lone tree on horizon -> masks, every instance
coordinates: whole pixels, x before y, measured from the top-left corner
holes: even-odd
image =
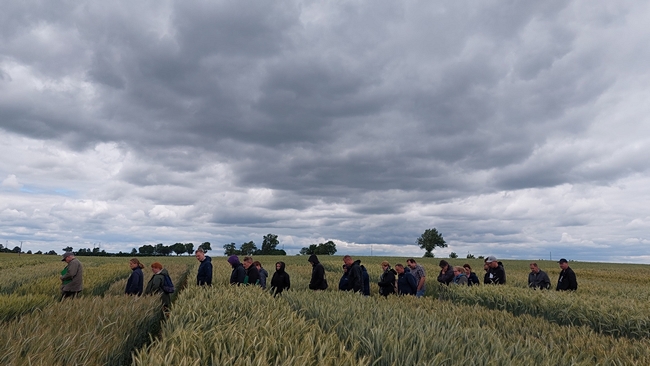
[[[426,251],[423,257],[434,257],[432,251],[437,247],[447,247],[447,243],[445,241],[443,237],[437,230],[438,229],[432,228],[434,229],[427,229],[421,236],[417,238],[416,242],[420,247]]]

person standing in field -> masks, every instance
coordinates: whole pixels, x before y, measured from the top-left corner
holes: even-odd
[[[530,268],[531,272],[529,273],[528,280],[528,287],[535,289],[550,289],[551,285],[550,280],[547,274],[538,267],[537,263],[533,262],[534,263],[530,263]]]
[[[339,281],[339,285],[338,287],[340,291],[347,291],[348,289],[349,279],[349,275],[348,268],[346,264],[343,264],[342,267],[343,273]]]
[[[253,261],[253,266],[255,266],[258,271],[259,275],[259,282],[262,289],[266,289],[267,285],[268,272],[262,267],[261,262],[257,261]]]
[[[362,291],[365,297],[366,296],[370,296],[370,292],[369,275],[364,265],[360,265],[361,270],[362,272],[363,286]]]
[[[453,272],[454,276],[453,281],[454,284],[459,285],[467,286],[468,284],[468,279],[465,273],[465,271],[463,267],[459,266],[454,266],[453,268]]]
[[[246,272],[237,255],[231,255],[227,260],[230,265],[231,265],[232,269],[230,280],[230,285],[236,285],[243,284],[245,280],[246,276]]]
[[[165,276],[169,276],[168,272],[159,262],[155,262],[151,264],[151,269],[153,274],[145,290],[145,295],[151,295],[160,294],[163,306],[163,310],[169,309],[171,305],[171,301],[170,294],[163,290],[163,286],[165,282]]]
[[[244,284],[256,285],[260,285],[260,280],[259,273],[257,269],[253,264],[253,260],[251,256],[246,256],[243,262],[243,266],[246,272],[245,281],[244,279]]]
[[[197,274],[197,285],[201,286],[205,285],[210,286],[212,282],[213,268],[211,261],[211,257],[205,255],[204,249],[199,247],[195,252],[195,256],[200,263],[199,268]]]
[[[411,275],[415,278],[417,284],[417,288],[416,297],[421,297],[424,295],[425,291],[426,272],[422,266],[416,263],[416,262],[413,258],[407,259],[407,264],[410,270]]]
[[[379,288],[379,292],[382,296],[386,297],[391,294],[395,294],[396,284],[396,280],[397,272],[391,268],[388,261],[382,261],[381,266],[383,272],[380,276],[378,284]]]
[[[271,291],[276,295],[281,294],[284,290],[288,290],[290,287],[290,278],[289,274],[285,270],[285,263],[280,261],[276,263],[276,270],[271,280]]]
[[[446,260],[441,260],[439,264],[439,266],[441,269],[439,274],[437,278],[437,281],[441,284],[448,285],[453,281],[454,281],[455,276],[454,269]]]
[[[66,262],[67,266],[62,270],[60,278],[62,282],[61,289],[61,299],[69,298],[73,298],[79,295],[83,289],[83,268],[79,260],[74,255],[72,252],[65,252],[62,257],[62,261]]]
[[[142,270],[144,266],[137,258],[133,258],[129,261],[129,265],[132,271],[132,272],[127,281],[125,290],[125,294],[130,295],[141,296],[143,292],[143,282],[144,276]]]
[[[395,270],[398,274],[397,285],[397,291],[398,295],[416,295],[418,290],[417,283],[415,278],[411,272],[406,272],[404,266],[399,263],[395,265]]]
[[[470,265],[466,263],[466,264],[462,265],[468,278],[468,286],[479,285],[480,285],[480,282],[476,274],[477,273],[472,272],[472,269]]]
[[[506,284],[506,277],[505,270],[502,264],[498,262],[495,256],[488,256],[485,261],[488,266],[488,271],[486,277],[486,284]]]
[[[558,261],[560,267],[562,270],[559,275],[558,282],[556,288],[557,291],[573,291],[577,290],[578,286],[577,279],[574,271],[570,268],[566,259],[563,258]]]
[[[327,290],[328,286],[325,275],[325,270],[323,265],[319,261],[316,255],[312,254],[307,261],[312,264],[312,274],[311,279],[309,285],[309,289],[314,290]]]
[[[348,283],[347,290],[355,292],[362,292],[363,288],[363,282],[362,271],[360,265],[361,260],[354,261],[351,256],[346,255],[342,258],[348,270]]]

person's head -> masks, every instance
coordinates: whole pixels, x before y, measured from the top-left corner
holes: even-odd
[[[409,268],[414,269],[415,269],[417,265],[416,261],[412,258],[408,259],[407,260],[407,264]]]
[[[159,262],[155,262],[151,264],[151,268],[154,273],[157,274],[162,271],[163,267]]]
[[[252,257],[248,256],[246,256],[243,261],[243,267],[247,269],[252,265],[253,261]]]
[[[531,264],[530,262],[530,268],[531,272],[536,274],[539,273],[539,268],[537,263],[536,262],[532,262]]]
[[[228,257],[227,262],[234,268],[240,263],[239,259],[237,255],[232,255]]]
[[[130,268],[133,269],[138,268],[138,267],[142,269],[144,268],[144,264],[143,264],[136,258],[132,258],[129,262]]]
[[[196,257],[198,261],[202,262],[205,258],[205,253],[203,249],[204,248],[198,248],[195,252],[195,257]]]
[[[566,270],[569,266],[568,261],[565,259],[563,258],[558,261],[559,265],[562,270]]]
[[[485,259],[485,263],[487,263],[489,268],[497,268],[499,264],[496,257],[494,256],[489,256]]]
[[[404,266],[401,264],[399,263],[394,266],[395,270],[398,274],[400,274],[404,273]]]
[[[453,269],[454,276],[458,276],[458,275],[466,273],[464,267],[458,266],[454,266]]]
[[[74,254],[71,252],[67,252],[62,255],[62,261],[66,261],[64,262],[68,263],[75,258]]]
[[[278,261],[280,262],[276,262],[276,271],[279,271],[284,270],[285,266],[284,262]]]
[[[308,258],[308,262],[313,266],[314,266],[319,263],[318,257],[314,254],[313,254]]]
[[[344,273],[346,273],[348,270],[348,266],[345,264],[343,264],[342,267]]]
[[[352,265],[354,261],[353,260],[351,256],[347,255],[346,254],[343,258],[343,262],[344,262],[347,267],[348,265],[348,267]]]
[[[464,265],[463,263],[463,268],[465,268],[465,274],[469,276],[472,272],[472,266],[469,265],[469,263],[465,263]]]
[[[448,269],[449,265],[449,263],[445,260],[441,260],[439,263],[439,267],[444,271],[446,271]]]
[[[386,271],[386,270],[390,269],[390,265],[388,261],[383,261],[381,264],[381,266],[382,270]]]
[[[257,261],[254,261],[253,264],[259,271],[262,267],[261,262]]]

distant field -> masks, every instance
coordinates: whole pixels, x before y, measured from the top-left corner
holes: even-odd
[[[156,297],[133,298],[122,295],[130,271],[127,258],[78,257],[84,266],[84,290],[82,298],[59,303],[59,273],[65,265],[58,256],[2,254],[0,258],[0,364],[5,365],[147,365],[156,364],[179,365],[481,365],[533,364],[542,365],[650,365],[650,265],[570,262],[578,277],[579,289],[575,294],[527,289],[528,261],[503,261],[508,281],[506,286],[440,287],[436,281],[439,258],[416,258],[427,270],[427,292],[425,298],[395,297],[384,299],[378,295],[377,282],[381,273],[380,261],[405,264],[407,258],[359,257],[370,274],[371,294],[368,298],[336,290],[341,272],[342,256],[319,257],[326,268],[330,290],[317,293],[307,290],[311,268],[305,256],[257,256],[272,277],[275,261],[285,261],[293,289],[277,299],[258,288],[228,286],[230,268],[224,256],[213,257],[214,285],[210,288],[200,288],[194,285],[198,263],[194,257],[139,257],[145,265],[145,285],[151,275],[148,265],[157,260],[168,269],[178,289],[171,312],[166,318]],[[536,261],[548,273],[554,286],[560,271],[556,262]],[[470,264],[482,280],[482,260],[448,259],[453,265]]]

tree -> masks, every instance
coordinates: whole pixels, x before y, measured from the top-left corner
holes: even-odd
[[[168,256],[170,253],[171,255],[172,250],[170,246],[166,246],[161,243],[160,243],[156,245],[155,250],[156,255],[161,255]]]
[[[447,244],[440,233],[434,228],[432,229],[426,229],[424,233],[416,240],[416,244],[426,251],[425,257],[429,256],[429,253],[432,258],[433,254],[432,251],[437,247],[447,247]]]
[[[170,247],[170,248],[177,256],[186,252],[186,248],[184,244],[182,243],[176,243],[171,246]]]
[[[476,257],[472,254],[470,254],[469,251],[466,258],[469,259],[473,259]]]
[[[211,246],[210,242],[205,242],[200,245],[199,244],[199,248],[202,248],[206,254],[210,249],[211,251]]]
[[[277,240],[277,235],[271,234],[270,233],[263,237],[263,241],[261,250],[260,254],[265,255],[270,255],[275,254],[276,248],[279,243],[278,238]]]
[[[138,248],[139,252],[142,255],[153,255],[155,252],[155,247],[151,245],[144,245]]]
[[[319,255],[332,255],[336,253],[336,247],[335,243],[330,240],[326,243],[312,244],[308,247],[303,247],[300,251],[300,255],[310,255],[314,254]]]
[[[449,256],[449,258],[454,259],[458,258],[458,257],[457,253],[453,252],[451,252]]]
[[[223,245],[224,250],[224,254],[227,256],[236,255],[240,254],[236,247],[236,245],[233,241],[233,243]]]
[[[133,248],[131,252],[131,255],[137,255],[137,249],[135,248]]]
[[[19,246],[15,246],[12,251],[14,253],[21,253],[21,248]]]
[[[422,256],[425,258],[433,258],[435,257],[433,253],[431,252],[424,252],[426,253]]]
[[[72,252],[73,250],[74,249],[70,246],[68,246],[62,249],[64,250],[62,251],[67,252]]]
[[[194,252],[194,244],[192,243],[185,243],[185,249],[188,254],[188,255],[192,255]]]
[[[253,254],[258,251],[256,246],[254,242],[250,241],[246,243],[241,244],[239,252],[243,255],[247,255],[248,256]]]
[[[38,251],[34,254],[37,254],[42,255],[43,254],[42,251],[38,250],[40,251]]]
[[[57,255],[57,254],[54,250],[51,250],[45,254],[49,255]]]

